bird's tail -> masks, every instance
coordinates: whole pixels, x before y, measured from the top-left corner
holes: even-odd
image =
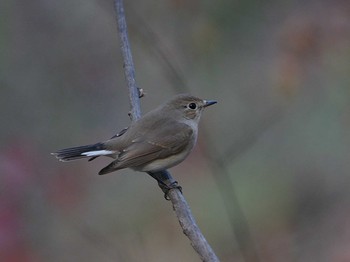
[[[56,158],[63,162],[75,160],[83,158],[94,158],[98,156],[105,155],[113,155],[114,151],[106,150],[106,146],[102,143],[97,143],[95,144],[82,146],[63,149],[51,154],[56,156]]]

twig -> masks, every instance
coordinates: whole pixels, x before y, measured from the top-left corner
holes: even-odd
[[[124,9],[122,0],[115,0],[114,3],[117,16],[118,31],[120,40],[120,44],[122,52],[124,64],[124,72],[129,92],[129,97],[131,109],[130,114],[132,121],[135,121],[141,118],[140,99],[140,95],[139,90],[136,84],[135,75],[135,71],[129,42],[127,32],[127,26],[126,22]]]
[[[195,220],[192,215],[188,205],[180,190],[177,188],[172,188],[167,194],[172,203],[174,209],[184,233],[190,240],[193,247],[203,261],[220,261],[217,257],[196,224]],[[123,54],[125,75],[129,91],[129,95],[131,107],[131,117],[133,121],[138,120],[141,116],[139,96],[139,91],[135,79],[135,72],[129,43],[127,33],[127,27],[122,0],[114,0],[115,8],[117,16],[118,26],[118,32],[121,43],[121,49]],[[165,183],[173,182],[175,181],[172,177],[169,172],[165,170],[160,174],[166,178]]]

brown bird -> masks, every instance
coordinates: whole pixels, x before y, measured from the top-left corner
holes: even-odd
[[[145,172],[156,172],[167,169],[176,165],[183,161],[191,152],[197,140],[198,126],[199,121],[204,108],[218,102],[211,100],[205,100],[186,94],[180,94],[146,114],[141,118],[133,123],[119,134],[104,142],[83,146],[74,147],[60,150],[52,154],[61,161],[68,161],[86,158],[94,159],[99,156],[107,156],[116,159],[98,173],[101,175],[121,169],[128,168],[135,170]]]

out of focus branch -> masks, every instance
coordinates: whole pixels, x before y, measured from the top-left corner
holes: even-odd
[[[256,140],[260,133],[260,130],[253,130],[254,137],[248,136],[244,138],[244,142],[238,149],[238,151],[234,151],[236,144],[228,150],[230,155],[223,154],[217,150],[213,143],[210,142],[210,137],[207,133],[204,125],[201,131],[206,140],[206,150],[204,150],[206,156],[209,160],[211,169],[215,175],[213,176],[221,193],[224,204],[226,208],[230,223],[232,227],[233,234],[236,239],[239,249],[244,261],[255,262],[260,261],[248,223],[240,204],[233,186],[233,183],[227,170],[227,163],[234,157],[238,155],[251,146]],[[137,15],[136,10],[133,10],[136,18],[136,24],[135,28],[141,36],[143,41],[149,45],[164,65],[165,72],[171,81],[174,91],[179,92],[189,92],[190,88],[186,82],[185,78],[181,72],[180,67],[175,64],[173,59],[169,56],[170,53],[162,43],[160,38],[141,16]],[[266,125],[263,127],[267,129]],[[214,155],[218,157],[213,158]]]
[[[199,255],[202,261],[219,261],[219,260],[208,243],[198,227],[186,201],[181,192],[178,188],[173,188],[165,192],[171,201],[174,209],[184,233],[190,240],[193,247]],[[124,9],[122,0],[114,0],[115,8],[117,16],[118,28],[118,33],[120,38],[121,46],[124,62],[124,70],[129,92],[129,96],[131,107],[130,114],[133,121],[135,121],[141,117],[140,102],[139,97],[141,96],[135,80],[135,72],[127,32],[127,27]],[[161,182],[171,186],[175,181],[172,177],[169,172],[165,170],[159,174],[149,174],[155,177],[166,177]],[[160,188],[164,191],[163,187]],[[160,187],[161,183],[159,183]]]
[[[254,128],[245,133],[237,142],[231,144],[227,150],[222,154],[220,158],[226,163],[232,163],[237,157],[241,155],[247,150],[251,148],[263,134],[278,122],[285,116],[285,110],[282,110],[282,108],[275,108],[265,114],[264,118],[256,124]]]

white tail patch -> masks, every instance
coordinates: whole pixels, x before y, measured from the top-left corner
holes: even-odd
[[[110,155],[115,153],[115,151],[105,150],[100,150],[96,151],[92,151],[81,153],[81,155],[84,155],[90,157],[97,156],[106,155]]]

